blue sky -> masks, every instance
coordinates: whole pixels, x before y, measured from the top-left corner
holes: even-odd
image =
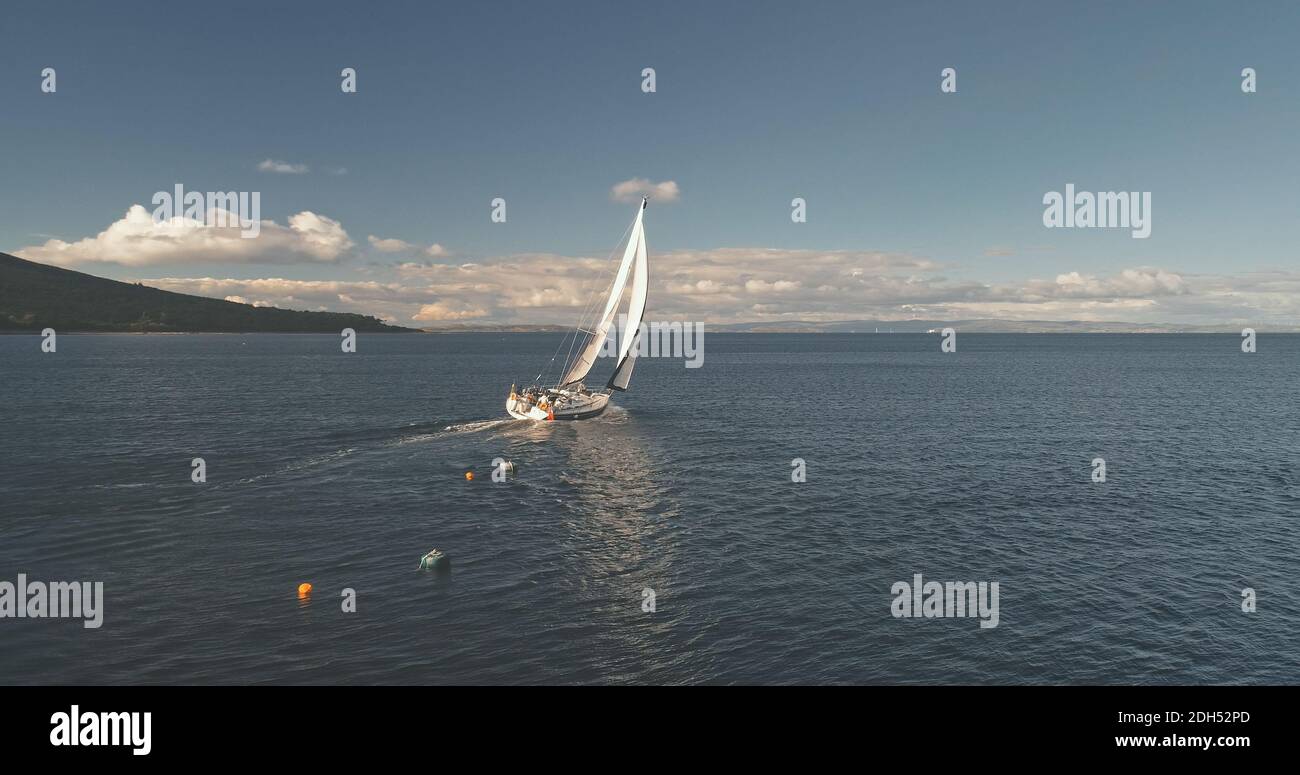
[[[456,311],[454,319],[564,320],[571,289],[557,287],[554,302],[521,307],[518,292],[474,296],[446,274],[464,263],[492,266],[544,253],[555,276],[583,276],[582,257],[605,257],[632,216],[632,205],[610,199],[612,185],[636,177],[678,185],[678,201],[653,203],[647,222],[652,254],[664,255],[663,311],[706,318],[869,317],[906,309],[909,283],[930,313],[1049,317],[1295,320],[1300,311],[1282,301],[1296,279],[1300,116],[1300,7],[1293,3],[622,3],[233,3],[197,11],[174,4],[27,4],[4,11],[0,67],[0,249],[43,261],[45,241],[90,239],[162,189],[261,191],[263,218],[282,224],[303,211],[337,221],[353,246],[325,260],[181,256],[130,266],[82,250],[73,268],[118,278],[166,279],[174,289],[251,298],[180,282],[195,279],[400,283],[370,300],[323,285],[288,294],[266,287],[265,303],[368,311],[407,321],[427,303]],[[1152,191],[1151,238],[1132,240],[1127,230],[1044,229],[1042,196],[1070,182],[1082,189]],[[810,294],[853,265],[882,282],[847,293],[752,299],[777,283],[781,267]],[[1055,307],[1037,304],[1056,277],[1073,273],[1084,279]],[[376,251],[370,236],[444,248],[441,255]],[[488,202],[499,195],[508,201],[508,223],[490,224]],[[309,167],[303,175],[258,171],[267,159]],[[358,93],[341,93],[339,70],[357,68]],[[942,68],[957,68],[957,94],[939,93]],[[808,201],[808,223],[790,222],[790,199]],[[1259,92],[1241,92],[1241,68],[1257,69]],[[57,93],[40,92],[40,70],[57,69]],[[656,69],[657,92],[641,93],[641,68]],[[1233,294],[1261,294],[1248,305],[1213,303]],[[750,264],[742,249],[767,250],[773,261]],[[512,281],[500,271],[471,285]]]

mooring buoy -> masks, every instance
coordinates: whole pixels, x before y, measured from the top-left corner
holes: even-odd
[[[437,549],[433,549],[421,558],[419,564],[418,570],[437,570],[444,569],[449,566],[449,561],[444,553]]]

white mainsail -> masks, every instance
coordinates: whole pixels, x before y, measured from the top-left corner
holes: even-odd
[[[622,341],[617,368],[611,377],[607,387],[621,391],[626,390],[635,364],[640,327],[644,317],[648,290],[648,277],[647,248],[645,243],[644,230],[642,229],[636,252],[636,258],[633,275],[632,297],[629,306],[625,329],[622,333]]]
[[[598,325],[588,333],[588,338],[582,350],[558,384],[565,386],[581,382],[586,377],[607,337],[617,307],[625,291],[630,270],[636,261],[641,263],[640,275],[644,275],[645,249],[642,223],[645,206],[645,201],[638,212],[630,233],[624,255]],[[645,291],[642,286],[641,293],[643,308]]]

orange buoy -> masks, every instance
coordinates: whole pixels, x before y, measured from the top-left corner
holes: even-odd
[[[465,478],[467,481],[471,481],[474,479],[474,475],[472,471],[469,471],[465,472]]]
[[[306,597],[311,593],[312,589],[312,584],[307,582],[303,582],[298,587],[298,591],[299,597]]]

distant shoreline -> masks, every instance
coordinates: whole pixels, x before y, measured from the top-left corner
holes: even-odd
[[[1158,330],[1124,331],[995,331],[957,328],[958,333],[988,335],[1018,335],[1041,336],[1080,335],[1105,335],[1128,336],[1157,335],[1165,336],[1184,335],[1215,335],[1240,337],[1242,332],[1235,330],[1162,331]],[[724,334],[735,335],[853,336],[942,336],[937,332],[911,331],[881,332],[877,334],[872,332],[812,331],[786,331],[718,330],[706,332],[710,335]],[[561,333],[554,331],[503,331],[481,330],[459,330],[455,331],[426,331],[420,333],[437,334],[516,334]],[[1275,330],[1255,328],[1258,334],[1278,335],[1282,334],[1293,335],[1300,334],[1300,329]]]
[[[341,331],[250,331],[242,332],[220,331],[122,331],[80,330],[72,329],[62,330],[55,328],[57,335],[102,335],[175,336],[200,335],[205,336],[223,335],[230,336],[243,336],[265,334],[288,335],[326,335],[339,336]],[[357,334],[404,335],[423,332],[417,329],[406,329],[393,331],[358,331]],[[0,330],[0,336],[12,335],[41,336],[41,330]]]
[[[1173,330],[1051,331],[1029,330],[1024,331],[968,329],[954,327],[957,332],[971,334],[1010,335],[1207,335],[1241,336],[1240,330]],[[313,332],[293,331],[253,331],[241,332],[219,331],[170,331],[166,332],[55,330],[60,335],[97,336],[247,336],[255,335],[338,336],[340,332],[326,331]],[[942,336],[939,332],[919,331],[867,332],[860,331],[782,330],[731,330],[721,328],[707,332],[711,334],[825,336],[876,336],[917,335]],[[523,329],[498,330],[488,329],[426,330],[410,329],[403,331],[357,331],[358,335],[396,336],[414,334],[446,335],[451,334],[566,334],[568,330],[540,328],[535,330]],[[1277,329],[1252,327],[1261,335],[1300,334],[1300,327]],[[41,332],[33,330],[2,330],[0,336],[42,336]]]
[[[944,329],[951,328],[962,333],[1028,333],[1051,334],[1074,333],[1174,334],[1179,333],[1220,333],[1240,336],[1245,327],[1264,333],[1300,333],[1300,324],[1234,323],[1180,324],[1153,322],[1093,321],[1013,320],[994,318],[972,318],[953,320],[924,319],[890,320],[857,320],[712,323],[702,323],[705,333],[836,334],[879,335],[907,333],[941,335]],[[550,325],[462,324],[444,327],[421,329],[428,333],[484,333],[568,331],[573,329]]]

